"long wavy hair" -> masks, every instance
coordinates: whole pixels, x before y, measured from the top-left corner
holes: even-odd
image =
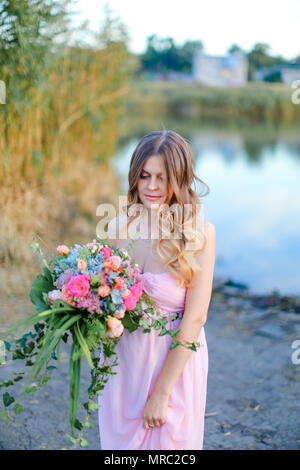
[[[161,236],[151,240],[152,248],[154,248],[162,260],[167,272],[177,280],[177,284],[192,287],[194,274],[201,269],[195,259],[195,254],[202,251],[206,243],[206,236],[204,230],[204,224],[199,224],[199,211],[203,207],[199,199],[210,192],[209,186],[194,174],[195,161],[190,144],[184,138],[174,131],[170,130],[153,131],[144,136],[138,144],[132,154],[128,176],[129,187],[127,197],[128,204],[124,206],[127,217],[126,233],[130,225],[141,213],[136,208],[141,207],[142,203],[138,194],[137,185],[146,160],[151,156],[158,155],[162,156],[167,176],[167,198],[164,203],[160,205],[157,211],[158,229]],[[190,186],[198,181],[207,189],[204,194],[197,193]],[[162,238],[168,229],[168,238]],[[181,235],[178,239],[178,229]],[[169,192],[171,187],[173,194]]]

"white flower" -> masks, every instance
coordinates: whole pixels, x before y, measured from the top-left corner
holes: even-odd
[[[51,303],[53,303],[55,300],[60,299],[61,293],[61,291],[59,290],[53,290],[49,292],[48,293],[48,298]]]

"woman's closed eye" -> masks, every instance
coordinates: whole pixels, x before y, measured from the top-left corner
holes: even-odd
[[[150,176],[148,175],[142,174],[139,176],[143,179],[147,178]],[[162,176],[158,177],[161,179],[159,180],[163,180],[163,177]]]

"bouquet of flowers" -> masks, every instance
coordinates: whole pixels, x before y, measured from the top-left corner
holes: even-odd
[[[11,354],[12,360],[20,359],[31,369],[17,399],[7,391],[3,395],[4,408],[1,412],[2,419],[6,420],[9,412],[8,407],[13,404],[14,413],[19,415],[23,410],[20,400],[38,390],[49,381],[51,372],[59,362],[59,349],[62,341],[66,343],[71,337],[71,347],[69,359],[70,389],[70,419],[71,433],[69,437],[74,444],[79,442],[82,447],[89,444],[83,437],[83,427],[90,427],[89,418],[92,411],[98,408],[98,404],[92,399],[102,391],[110,375],[115,374],[113,368],[117,363],[116,345],[121,339],[125,328],[130,333],[140,327],[147,333],[152,329],[160,330],[159,335],[170,334],[173,338],[171,349],[180,344],[196,351],[197,343],[180,342],[175,339],[179,329],[166,329],[167,317],[160,317],[155,302],[143,289],[139,280],[140,270],[126,250],[121,250],[110,246],[108,242],[97,237],[91,244],[70,246],[62,245],[57,246],[57,253],[49,262],[45,259],[37,241],[33,239],[31,246],[42,258],[44,265],[43,271],[35,278],[30,291],[30,298],[37,312],[17,321],[0,339],[4,342],[6,351]],[[87,391],[88,399],[83,405],[87,413],[82,423],[77,416],[80,384],[81,360],[84,355],[91,369],[90,385]],[[0,388],[8,387],[25,378],[24,367],[11,379],[0,382]],[[25,326],[29,327],[21,338],[8,342],[6,338],[19,328]],[[37,384],[30,381],[40,378]],[[74,427],[79,431],[75,438]]]

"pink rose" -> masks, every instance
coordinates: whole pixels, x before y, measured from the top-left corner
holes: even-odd
[[[85,274],[78,274],[80,275],[72,276],[71,278],[67,284],[67,286],[71,294],[71,295],[78,296],[86,296],[90,288],[89,279],[89,275]]]
[[[125,291],[121,293],[122,297],[126,297],[132,295],[130,290],[128,289],[125,290]]]
[[[57,247],[57,251],[58,251],[60,255],[64,255],[64,254],[68,255],[70,252],[69,248],[65,245],[60,245],[58,246]]]
[[[113,270],[117,270],[119,267],[121,262],[121,258],[118,256],[111,256],[104,260],[104,266],[108,269]]]
[[[139,299],[141,297],[143,290],[143,286],[141,281],[135,284],[134,284],[129,288],[132,294]]]
[[[107,285],[102,286],[98,287],[98,290],[97,290],[100,297],[105,297],[109,295],[110,294],[110,290],[111,290],[109,286]]]
[[[103,246],[105,247],[101,248],[101,251],[105,259],[106,259],[111,256],[112,252],[111,248],[107,246]]]
[[[73,306],[76,307],[76,303],[75,303],[69,290],[68,285],[65,285],[62,290],[62,292],[60,298],[60,299]]]
[[[120,320],[114,317],[110,317],[107,321],[107,336],[111,338],[116,338],[122,335],[122,334],[124,330],[124,326]]]
[[[125,283],[125,279],[123,277],[119,277],[115,279],[115,283],[114,288],[118,290],[122,289],[122,287],[123,287]]]
[[[124,298],[124,304],[127,310],[133,310],[136,306],[136,304],[138,300],[134,295],[130,295]]]

